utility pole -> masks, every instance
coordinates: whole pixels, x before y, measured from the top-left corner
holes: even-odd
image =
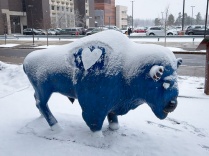
[[[196,6],[191,6],[192,8],[192,14],[191,25],[193,25],[193,21],[192,23],[193,19],[193,8]]]
[[[209,0],[207,0],[206,15],[205,24],[204,39],[206,36],[206,31],[207,25],[208,13],[208,6]]]
[[[163,13],[165,12],[161,12],[162,16],[162,27],[164,23],[163,20]]]
[[[182,32],[184,29],[184,17],[185,5],[185,0],[183,0],[183,9],[182,22]]]
[[[132,3],[132,32],[133,30],[133,2],[135,1],[131,1]]]
[[[110,15],[109,17],[109,30],[110,28]]]
[[[28,5],[28,8],[30,8],[31,18],[32,28],[33,42],[33,47],[35,45],[34,42],[34,30],[33,19],[33,15],[32,11],[33,5]]]

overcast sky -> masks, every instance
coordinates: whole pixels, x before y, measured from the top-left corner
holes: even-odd
[[[173,14],[176,19],[177,17],[179,12],[183,12],[183,0],[134,0],[133,14],[134,18],[147,19],[163,18],[162,17],[162,13],[160,12],[165,12],[166,7],[169,6],[169,13]],[[202,16],[202,18],[205,18],[207,0],[185,0],[185,13],[186,13],[190,16],[192,16],[192,7],[190,6],[196,6],[194,7],[193,8],[193,16],[195,19],[195,14],[196,16],[198,12],[200,12]],[[133,0],[116,0],[116,5],[120,5],[127,6],[128,8],[128,15],[132,15],[132,5],[131,1]],[[165,13],[164,16],[165,18]]]

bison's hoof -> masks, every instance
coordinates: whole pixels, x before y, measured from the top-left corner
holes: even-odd
[[[118,130],[119,128],[119,124],[117,123],[110,123],[109,126],[110,129],[113,130]]]
[[[51,126],[51,130],[57,132],[61,132],[62,130],[63,129],[59,126],[60,125],[56,123],[55,125]]]
[[[44,117],[41,113],[39,117],[40,118],[44,118]]]
[[[104,137],[102,131],[96,131],[92,133],[92,137],[99,138],[103,138]]]

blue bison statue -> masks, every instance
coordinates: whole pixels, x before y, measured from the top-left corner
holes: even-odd
[[[36,101],[36,105],[39,110],[53,130],[58,126],[57,121],[51,112],[47,103],[52,93],[57,92],[67,96],[72,103],[77,98],[82,110],[82,117],[92,132],[100,132],[105,118],[107,117],[110,129],[115,130],[119,128],[117,116],[125,114],[131,110],[136,108],[142,104],[147,103],[156,116],[160,119],[166,118],[168,114],[176,109],[177,103],[178,90],[177,79],[177,68],[182,63],[182,59],[177,59],[173,53],[167,48],[158,45],[146,44],[138,44],[133,42],[125,35],[119,32],[112,30],[108,30],[89,36],[85,37],[69,44],[47,49],[34,51],[25,58],[23,65],[24,70],[28,77],[35,91],[34,97]]]

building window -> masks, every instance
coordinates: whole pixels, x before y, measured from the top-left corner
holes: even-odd
[[[88,13],[88,10],[86,10],[86,13]]]
[[[64,11],[64,5],[62,8],[62,11]]]
[[[52,4],[51,9],[51,10],[55,10],[55,8]]]
[[[59,11],[59,6],[57,6],[57,10]]]
[[[86,0],[86,3],[88,3],[88,0]]]
[[[66,8],[67,13],[69,10],[69,8]]]
[[[73,9],[71,7],[70,12],[73,12]]]

